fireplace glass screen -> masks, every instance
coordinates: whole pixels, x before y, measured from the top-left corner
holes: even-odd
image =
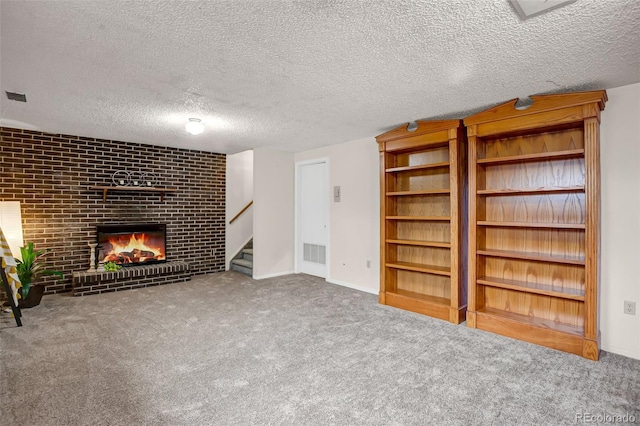
[[[166,224],[121,224],[119,225],[99,225],[97,229],[98,243],[102,258],[97,261],[112,262],[125,266],[130,266],[155,263],[166,262]]]

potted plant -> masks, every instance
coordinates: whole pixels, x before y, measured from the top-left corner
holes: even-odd
[[[18,275],[22,284],[20,289],[21,297],[19,304],[19,308],[30,308],[39,304],[44,292],[44,286],[33,284],[36,279],[41,276],[49,276],[54,275],[59,277],[63,277],[62,272],[50,269],[51,265],[44,261],[44,257],[51,252],[51,249],[35,250],[34,243],[30,242],[26,246],[20,248],[22,260],[16,259]]]

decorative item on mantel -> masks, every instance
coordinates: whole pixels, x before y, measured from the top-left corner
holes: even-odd
[[[96,272],[95,263],[95,250],[98,245],[97,243],[87,243],[90,248],[90,263],[89,268],[86,272]]]
[[[129,185],[131,180],[131,176],[129,172],[122,170],[120,170],[113,173],[112,178],[114,185],[119,186],[127,186]]]
[[[144,176],[142,172],[135,172],[135,171],[130,173],[131,179],[131,185],[134,186],[141,186],[143,183]]]
[[[151,172],[146,172],[142,174],[141,184],[144,186],[149,187],[153,187],[158,183],[158,179],[155,173]]]
[[[100,245],[98,255],[98,266],[96,272],[100,273],[101,272],[105,272],[106,270],[104,264],[105,264],[104,259],[104,251]]]
[[[145,172],[137,171],[131,172],[124,170],[118,170],[111,175],[113,186],[106,185],[92,186],[90,190],[100,190],[103,194],[103,202],[106,202],[108,192],[130,192],[153,193],[159,193],[161,201],[164,201],[164,197],[166,193],[178,192],[176,188],[166,188],[158,186],[160,182],[157,176],[154,172]]]
[[[140,186],[152,188],[159,184],[158,176],[153,172],[145,172],[135,171],[131,172],[124,170],[118,170],[112,174],[112,181],[115,186],[131,186],[138,187]]]

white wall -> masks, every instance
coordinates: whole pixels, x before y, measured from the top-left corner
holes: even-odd
[[[341,186],[341,203],[333,202],[333,197],[330,205],[329,222],[329,256],[327,281],[338,284],[377,294],[379,290],[379,156],[376,140],[372,137],[295,154],[295,162],[329,157],[330,192],[336,186]],[[371,267],[366,267],[369,260]]]
[[[601,342],[603,350],[640,359],[640,83],[607,90],[609,100],[602,114],[601,135],[602,210],[601,225],[602,229],[600,315]],[[340,185],[342,190],[342,203],[332,203],[330,211],[330,260],[328,281],[376,293],[379,289],[379,162],[375,138],[370,138],[295,154],[295,162],[324,157],[330,158],[330,186]],[[622,313],[624,300],[637,302],[637,314],[632,316]],[[368,258],[373,262],[370,270],[365,267]]]
[[[250,240],[253,235],[253,207],[251,207],[242,214],[233,224],[229,225],[229,221],[245,206],[253,199],[253,151],[250,150],[232,155],[228,155],[226,161],[226,223],[226,269],[229,270],[229,262],[238,251]]]
[[[259,165],[256,150],[255,189],[257,202],[260,185],[267,194],[274,194],[278,199],[264,200],[264,215],[254,219],[257,240],[258,228],[264,233],[263,243],[268,245],[268,239],[281,234],[282,242],[275,250],[264,246],[268,259],[261,259],[260,270],[254,270],[256,275],[280,273],[293,270],[294,225],[293,220],[294,162],[326,157],[330,160],[330,187],[341,185],[342,203],[330,203],[330,252],[328,281],[377,294],[379,287],[379,158],[374,137],[295,154],[278,153],[274,151],[263,151]],[[602,217],[600,324],[603,350],[640,359],[640,83],[608,90],[608,101],[602,115],[601,133]],[[636,316],[624,315],[623,310],[624,299],[638,303]],[[366,268],[366,260],[371,260],[371,268]],[[282,216],[270,220],[271,214]]]
[[[609,100],[602,114],[601,128],[602,218],[601,274],[600,323],[602,342],[602,349],[635,358],[640,360],[640,83],[607,90]],[[636,316],[632,316],[623,314],[623,304],[625,300],[637,302]]]
[[[254,204],[253,208],[254,254],[253,274],[255,279],[259,279],[292,273],[294,272],[294,157],[292,153],[260,148],[254,151]]]

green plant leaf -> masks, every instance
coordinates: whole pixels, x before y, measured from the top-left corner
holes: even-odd
[[[23,299],[26,297],[34,280],[41,276],[56,276],[60,278],[64,276],[62,272],[51,269],[52,265],[43,261],[45,255],[49,254],[53,250],[49,249],[35,250],[34,243],[30,242],[25,247],[21,247],[20,250],[22,256],[22,260],[16,259],[18,275],[22,284],[22,288],[21,292]]]

